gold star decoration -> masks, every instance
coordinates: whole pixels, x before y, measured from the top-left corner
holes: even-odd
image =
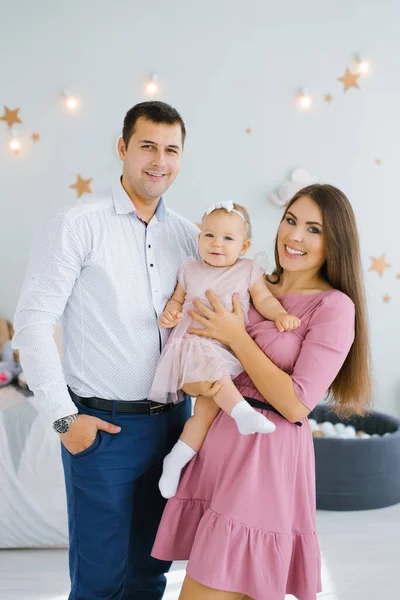
[[[329,104],[332,102],[333,98],[334,97],[330,94],[326,94],[324,97],[324,101]]]
[[[40,135],[37,133],[33,133],[31,136],[32,141],[34,142],[38,142],[40,138]]]
[[[344,86],[344,92],[348,90],[349,88],[354,87],[359,89],[359,88],[357,80],[360,76],[360,74],[358,73],[351,73],[351,71],[347,68],[346,67],[346,72],[344,76],[340,78],[337,80],[343,82]]]
[[[92,178],[86,180],[84,179],[78,174],[76,183],[69,186],[71,188],[76,189],[77,193],[77,197],[80,198],[83,194],[88,193],[88,194],[92,193],[92,191],[89,186],[92,181]]]
[[[252,133],[252,129],[251,128],[247,128],[246,130],[245,128],[245,132],[248,136],[249,135]]]
[[[14,110],[10,110],[7,106],[4,106],[4,113],[2,117],[0,117],[0,120],[2,120],[6,121],[9,128],[11,128],[14,124],[18,123],[22,123],[22,122],[19,118],[18,113],[20,109],[18,108]]]
[[[391,297],[389,295],[385,295],[384,297],[383,295],[383,302],[385,303],[389,303],[391,301]]]
[[[375,161],[375,164],[379,166],[382,165],[382,160],[379,158],[378,157]]]
[[[385,255],[382,255],[380,258],[370,257],[372,261],[372,265],[369,270],[370,271],[377,271],[380,277],[382,277],[383,273],[384,273],[385,269],[391,267],[391,265],[386,263],[385,259]]]

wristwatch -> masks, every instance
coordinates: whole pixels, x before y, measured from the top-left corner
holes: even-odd
[[[72,423],[78,418],[79,414],[77,412],[76,414],[70,415],[55,421],[52,426],[55,432],[60,433],[66,433],[69,429]]]

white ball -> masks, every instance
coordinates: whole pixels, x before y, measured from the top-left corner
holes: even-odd
[[[344,433],[346,426],[342,423],[340,422],[335,425],[334,424],[335,430],[339,433]]]
[[[321,424],[320,423],[320,428],[323,433],[327,436],[332,436],[336,434],[336,431],[333,424],[331,422],[327,421],[326,421]]]
[[[376,438],[380,437],[380,435],[376,433],[375,433],[370,437]]]
[[[328,438],[338,438],[343,434],[338,434],[337,432],[333,427],[333,429],[328,431],[329,432],[324,435]]]
[[[366,439],[371,437],[370,434],[366,433],[364,433],[360,436],[358,437],[361,439]]]
[[[345,431],[346,437],[350,438],[355,437],[356,437],[356,430],[353,425],[348,425],[347,427],[346,425]]]
[[[319,425],[315,419],[308,419],[310,427],[312,432],[319,430],[321,430],[320,429]]]
[[[386,432],[385,434],[384,432],[384,437],[389,436],[392,434],[390,432]]]

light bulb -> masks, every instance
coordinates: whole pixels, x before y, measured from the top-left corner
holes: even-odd
[[[371,66],[369,61],[365,60],[360,54],[355,55],[356,68],[358,73],[363,76],[368,75]]]
[[[299,92],[298,99],[298,103],[301,109],[304,110],[309,110],[311,107],[312,103],[312,99],[310,95],[303,90]]]
[[[358,69],[361,74],[365,75],[369,72],[370,66],[369,62],[368,62],[364,60],[358,62]]]
[[[79,99],[75,96],[72,95],[68,90],[64,90],[63,95],[65,100],[64,101],[65,105],[68,110],[72,112],[76,111],[79,106]]]
[[[157,74],[153,74],[151,78],[146,85],[146,90],[147,94],[152,95],[158,94],[159,90],[158,80],[158,76]]]
[[[11,151],[15,154],[19,154],[21,150],[21,142],[19,138],[17,136],[15,132],[11,132],[11,137],[9,143],[9,147]]]
[[[66,105],[68,109],[72,111],[76,110],[79,104],[78,99],[72,96],[66,99]]]

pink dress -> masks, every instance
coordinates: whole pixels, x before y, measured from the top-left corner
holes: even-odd
[[[187,572],[190,577],[211,588],[245,594],[256,600],[283,600],[286,594],[292,594],[299,600],[315,600],[317,592],[321,591],[319,546],[315,526],[315,478],[313,440],[307,418],[303,419],[301,428],[270,411],[265,413],[276,425],[275,433],[267,435],[258,434],[241,436],[233,419],[221,411],[212,425],[200,451],[186,467],[176,494],[166,505],[152,553],[155,558],[166,560],[188,560]],[[287,295],[278,298],[289,313],[299,316],[303,320],[300,328],[293,332],[278,333],[274,323],[266,320],[252,307],[249,312],[248,332],[271,360],[291,376],[296,393],[304,405],[311,409],[322,399],[341,367],[354,339],[354,305],[346,295],[335,289],[317,294],[307,295]],[[264,400],[245,372],[234,381],[244,396]]]
[[[234,377],[243,371],[241,364],[228,348],[215,340],[195,336],[187,333],[188,328],[200,328],[199,324],[188,315],[188,310],[194,309],[193,302],[196,298],[212,308],[206,296],[206,290],[213,290],[227,309],[232,311],[232,294],[237,293],[247,320],[250,303],[249,291],[257,280],[264,274],[265,270],[252,260],[244,258],[238,260],[233,266],[225,268],[212,267],[203,261],[190,257],[184,263],[178,275],[178,280],[186,292],[185,302],[182,309],[183,315],[181,320],[172,331],[158,363],[153,382],[148,399],[159,402],[167,402],[171,397],[174,402],[178,399],[177,391],[181,389],[184,383],[204,381],[216,381],[227,375]]]

